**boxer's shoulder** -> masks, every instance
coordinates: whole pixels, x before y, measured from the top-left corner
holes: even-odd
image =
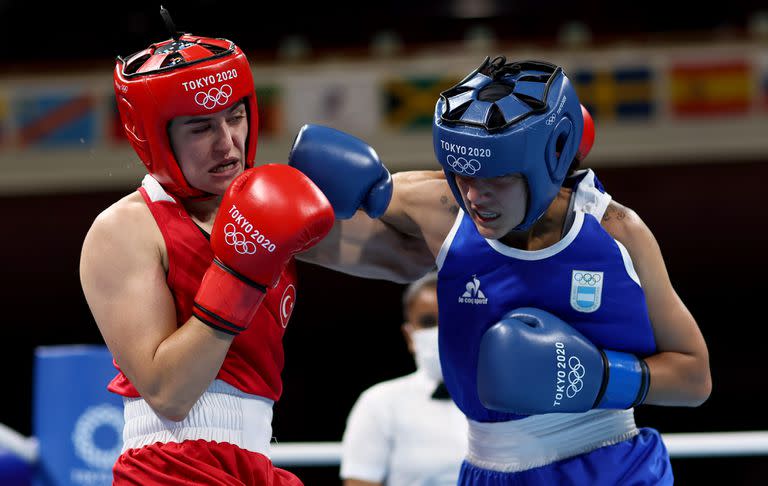
[[[101,212],[95,219],[84,242],[84,252],[91,248],[94,252],[126,257],[132,254],[143,253],[164,256],[164,246],[162,234],[150,211],[139,192],[134,192],[117,201]]]
[[[653,238],[650,230],[637,213],[630,208],[616,201],[612,200],[606,209],[601,220],[601,226],[615,239],[621,243],[632,253],[633,249],[639,249],[650,242]]]

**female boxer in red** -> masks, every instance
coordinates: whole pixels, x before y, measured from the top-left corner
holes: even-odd
[[[80,272],[84,293],[100,330],[113,356],[119,372],[108,388],[124,397],[125,411],[124,448],[113,469],[115,484],[157,485],[192,484],[218,485],[247,484],[300,485],[293,474],[274,467],[268,458],[273,404],[282,393],[283,337],[297,294],[293,255],[321,240],[333,225],[333,209],[319,190],[303,174],[283,164],[253,168],[258,126],[255,91],[250,67],[244,53],[229,40],[175,34],[173,38],[116,61],[114,87],[125,133],[149,172],[139,189],[113,204],[96,218],[83,243]]]

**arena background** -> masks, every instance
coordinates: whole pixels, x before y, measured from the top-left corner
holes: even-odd
[[[489,55],[550,58],[565,65],[596,119],[597,143],[588,161],[614,198],[637,211],[658,238],[674,285],[698,321],[709,346],[714,386],[711,398],[699,409],[639,407],[638,424],[652,426],[664,433],[765,430],[766,377],[764,300],[768,231],[762,192],[768,176],[768,11],[756,2],[733,2],[708,10],[698,5],[664,9],[652,3],[620,6],[601,2],[553,2],[545,11],[537,1],[456,1],[390,2],[368,12],[352,4],[241,6],[210,1],[165,2],[181,31],[233,38],[252,60],[263,118],[257,162],[283,161],[299,124],[312,121],[339,127],[371,141],[392,169],[435,168],[424,108],[445,83],[454,82]],[[102,342],[81,292],[78,276],[79,247],[95,215],[138,185],[143,168],[115,130],[110,81],[114,55],[130,53],[166,36],[155,5],[103,5],[87,13],[58,5],[40,15],[35,4],[0,3],[0,80],[0,206],[6,219],[1,246],[5,260],[0,287],[5,332],[0,360],[5,379],[0,421],[27,435],[31,433],[32,365],[35,346]],[[274,433],[278,441],[339,441],[351,403],[371,384],[409,372],[414,367],[400,336],[402,285],[350,277],[301,263],[298,300],[286,337],[285,393],[275,408]],[[727,481],[731,484],[768,484],[765,456],[673,460],[678,484]],[[308,484],[338,484],[336,467],[294,468]]]

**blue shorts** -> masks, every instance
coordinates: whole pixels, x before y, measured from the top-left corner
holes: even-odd
[[[649,428],[641,428],[638,435],[629,440],[597,449],[588,453],[568,458],[544,466],[523,471],[507,473],[482,469],[465,461],[462,465],[458,484],[469,486],[566,485],[611,486],[620,485],[673,485],[673,476],[669,456],[658,432]]]

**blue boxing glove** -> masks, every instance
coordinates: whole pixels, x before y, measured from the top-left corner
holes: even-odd
[[[385,212],[392,196],[392,180],[389,172],[380,160],[374,149],[361,140],[349,134],[325,126],[307,124],[300,129],[289,156],[289,164],[307,175],[322,191],[330,202],[338,219],[347,219],[352,217],[357,209],[362,209],[372,218],[377,218]]]
[[[528,415],[545,413],[582,412],[595,408],[614,409],[626,409],[643,403],[650,384],[650,375],[646,363],[632,354],[599,349],[575,329],[550,313],[535,308],[520,308],[511,312],[485,332],[480,343],[477,377],[479,398],[485,407],[492,410]]]

